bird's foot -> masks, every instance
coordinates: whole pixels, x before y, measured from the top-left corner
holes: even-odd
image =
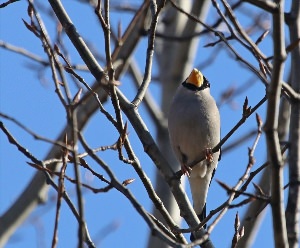
[[[210,163],[214,162],[212,149],[210,148],[206,148],[205,151],[205,155],[206,161]]]
[[[190,177],[190,174],[192,170],[193,169],[185,164],[182,164],[181,167],[182,174],[187,176]]]

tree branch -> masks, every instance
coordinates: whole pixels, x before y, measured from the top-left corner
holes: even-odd
[[[24,220],[36,205],[44,201],[46,196],[48,187],[45,181],[45,177],[43,173],[37,172],[28,185],[20,195],[20,196],[14,203],[0,218],[0,222],[6,224],[0,225],[0,246],[6,243],[6,242],[14,231]],[[136,14],[124,34],[122,38],[123,43],[122,47],[117,47],[112,55],[114,63],[117,60],[122,62],[116,71],[116,79],[123,73],[126,63],[132,52],[138,43],[141,35],[140,30],[144,24],[147,8],[150,2],[145,2]],[[82,104],[78,104],[77,108],[78,118],[78,130],[82,130],[91,116],[99,107],[93,96],[89,91],[80,99]],[[94,92],[96,92],[102,102],[107,96],[103,89],[97,81],[93,87],[92,86]],[[46,160],[56,157],[60,154],[61,148],[57,146],[53,146],[46,157]],[[91,62],[89,65],[92,71],[97,71],[95,75],[98,79],[102,75],[102,71],[98,72],[97,69],[101,68],[98,65],[94,67],[95,60],[91,58]],[[82,40],[72,25],[73,29],[69,29],[70,32],[73,31],[72,36],[76,38],[75,44],[79,44],[81,50],[85,50],[81,48],[82,44]],[[65,135],[71,136],[69,128],[65,127],[57,139],[57,141],[63,142]],[[53,170],[57,165],[57,163],[51,163],[50,166]],[[65,10],[57,10],[64,15]],[[63,17],[63,20],[69,20],[69,18]]]
[[[7,137],[10,143],[16,146],[19,151],[25,156],[31,160],[34,163],[42,167],[42,168],[45,167],[44,162],[39,160],[17,141],[6,128],[2,122],[0,122],[0,128],[4,133]],[[80,216],[78,213],[74,205],[70,199],[66,191],[63,192],[63,197],[66,202],[79,223],[81,220]],[[84,234],[85,241],[90,248],[94,248],[95,246],[92,241],[89,235],[89,233],[85,222],[84,221],[83,225],[85,236]],[[49,174],[46,170],[43,170],[43,176],[47,178],[46,179],[47,183],[50,184],[58,193],[59,189],[55,182],[54,182]],[[11,220],[7,217],[6,219],[1,217],[0,220],[2,224],[0,225],[4,227],[4,228],[10,225],[6,222]],[[22,208],[24,206],[21,204],[19,204],[18,208]],[[17,221],[13,224],[17,225],[21,221]],[[4,243],[3,237],[0,243]],[[38,201],[40,199],[35,199],[35,201]]]
[[[284,62],[286,58],[286,55],[284,43],[284,0],[276,0],[275,2],[278,6],[279,10],[278,13],[273,13],[273,27],[274,59],[271,82],[268,89],[268,102],[265,129],[269,160],[272,166],[271,201],[275,247],[280,248],[288,247],[286,227],[286,222],[284,213],[283,190],[283,161],[280,148],[278,133],[278,126],[279,106],[281,87],[281,81],[283,76]]]
[[[291,107],[289,145],[290,145],[288,163],[289,161],[289,187],[288,200],[286,210],[286,223],[288,240],[290,248],[294,248],[299,247],[299,243],[300,229],[299,225],[300,219],[300,101],[291,101]],[[300,35],[300,1],[293,0],[290,11],[286,17],[286,21],[288,25],[290,34],[290,43],[296,42]],[[300,48],[299,43],[291,52],[291,86],[295,92],[300,92],[300,85],[299,81],[300,77]]]

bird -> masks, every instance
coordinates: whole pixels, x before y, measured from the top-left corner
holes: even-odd
[[[181,173],[188,176],[193,203],[193,208],[201,222],[206,216],[206,200],[210,184],[216,170],[220,154],[220,149],[217,153],[212,153],[212,149],[220,142],[220,116],[218,108],[214,99],[210,93],[210,83],[206,78],[198,69],[194,68],[190,74],[182,84],[178,86],[170,106],[168,118],[168,126],[170,141],[173,150],[177,159],[181,166]],[[188,167],[190,163],[198,161],[205,154],[205,160],[199,162],[192,168]]]

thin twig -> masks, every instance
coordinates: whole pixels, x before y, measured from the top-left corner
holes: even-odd
[[[261,81],[267,87],[269,83],[265,76],[264,72],[255,68],[252,64],[247,61],[231,46],[226,38],[222,32],[216,30],[210,26],[206,24],[194,16],[188,13],[181,8],[172,0],[169,0],[173,7],[174,7],[187,16],[187,17],[196,22],[199,23],[225,43],[225,44],[229,49],[235,56],[236,60],[240,61],[248,67]],[[293,90],[289,85],[284,82],[282,82],[281,87],[282,85],[283,92],[287,94],[292,100],[299,101],[300,99],[300,94]],[[266,58],[267,62],[268,58]]]
[[[71,94],[67,83],[64,79],[63,69],[59,66],[58,70],[63,81],[64,89],[67,99],[67,103],[63,100],[63,96],[61,94],[59,90],[57,91],[60,98],[65,108],[67,114],[68,122],[71,123],[71,141],[73,148],[71,152],[74,158],[74,166],[76,182],[76,189],[78,205],[79,221],[79,229],[78,233],[79,239],[79,248],[83,248],[83,243],[85,239],[85,235],[84,225],[85,225],[83,209],[83,203],[80,182],[79,163],[77,155],[77,130],[78,132],[77,123],[77,118],[76,109],[71,106],[72,100]],[[52,70],[56,87],[59,88],[58,80],[56,79],[55,72],[54,61],[57,66],[59,64],[57,59],[51,46],[50,39],[48,35],[44,24],[33,4],[32,0],[28,0],[29,4],[33,11],[36,19],[39,25],[41,37],[41,41],[42,41],[46,49],[45,50],[50,60],[54,62],[51,63],[52,67]],[[33,26],[33,20],[32,23]]]
[[[148,89],[145,94],[143,102],[144,102],[145,106],[147,109],[152,118],[152,119],[156,125],[157,130],[166,129],[167,127],[167,121],[160,108],[152,95]],[[138,65],[134,58],[132,58],[128,66],[128,71],[132,77],[135,84],[136,84],[137,88],[141,88],[141,83],[143,80],[143,78],[138,67]]]
[[[235,198],[235,192],[249,176],[250,171],[254,163],[253,156],[255,150],[262,133],[261,131],[262,123],[261,121],[257,121],[258,131],[255,140],[251,149],[249,149],[249,159],[248,164],[244,173],[237,183],[232,189],[233,191],[230,195],[227,201],[226,206],[222,209],[220,213],[209,227],[208,226],[207,232],[210,233],[226,212],[228,210],[229,206],[231,203]],[[257,119],[259,119],[258,116]]]
[[[44,66],[45,66],[49,65],[49,61],[45,60],[42,58],[34,54],[23,48],[15,46],[1,40],[0,41],[0,47],[1,47],[8,50],[24,56],[32,60],[42,64]]]
[[[152,62],[153,59],[154,49],[155,34],[160,13],[163,9],[166,3],[166,0],[161,0],[159,6],[154,6],[151,8],[152,12],[152,21],[150,26],[148,42],[146,61],[144,76],[143,80],[137,94],[132,102],[132,103],[136,108],[141,103],[143,99],[148,88],[149,84],[151,80]],[[155,5],[154,0],[151,4]]]
[[[210,219],[212,215],[218,212],[220,212],[210,226],[208,226],[207,231],[207,235],[210,235],[212,231],[215,227],[217,224],[225,214],[230,207],[232,202],[235,198],[236,192],[241,186],[244,181],[249,177],[249,173],[253,165],[253,159],[251,159],[256,148],[258,142],[261,136],[261,129],[262,123],[259,121],[257,121],[258,131],[257,130],[257,135],[254,142],[252,147],[249,151],[249,161],[244,173],[235,186],[230,189],[231,191],[228,198],[226,202],[225,202],[213,212],[211,211],[209,215],[204,219],[196,229],[200,228]],[[194,244],[200,244],[204,241],[203,237],[202,239],[198,240],[195,242],[192,243]],[[248,108],[243,108],[246,109]]]
[[[259,77],[262,82],[266,85],[268,84],[268,82],[263,73],[255,68],[255,67],[243,58],[244,57],[238,54],[238,53],[229,43],[222,32],[218,31],[217,31],[210,26],[206,24],[194,16],[188,13],[181,8],[172,0],[170,0],[170,3],[177,9],[182,13],[192,20],[193,20],[198,23],[199,23],[211,32],[216,36],[220,38],[225,44],[229,49],[235,56],[237,60],[242,62],[243,63],[253,72]]]
[[[151,217],[150,217],[146,211],[136,200],[129,190],[122,185],[117,179],[113,173],[110,169],[109,166],[96,155],[93,152],[89,147],[81,133],[78,133],[78,136],[81,143],[86,151],[87,151],[94,161],[98,163],[105,171],[108,175],[110,177],[112,186],[126,197],[137,211],[143,218],[148,225],[152,232],[157,230],[159,228],[158,227]],[[158,237],[162,239],[168,244],[173,246],[175,245],[174,241],[170,239],[170,237],[166,235],[162,232],[156,232]]]
[[[263,60],[265,64],[265,65],[268,69],[268,72],[270,69],[270,65],[269,65],[266,57],[260,50],[257,45],[256,45],[245,31],[234,14],[233,10],[232,9],[226,0],[221,0],[228,14],[229,19],[230,19],[238,33],[249,45],[250,50],[258,60]]]
[[[8,0],[8,1],[1,4],[0,3],[0,8],[3,8],[15,2],[19,1],[21,0]]]
[[[64,181],[65,173],[67,166],[67,162],[68,150],[64,149],[62,152],[62,165],[61,170],[59,174],[59,179],[57,196],[56,213],[55,218],[54,231],[52,241],[52,248],[55,248],[57,244],[58,239],[57,235],[58,231],[58,224],[59,220],[61,203],[62,199],[63,193],[65,190]],[[64,137],[66,138],[65,143],[67,147],[68,144],[67,139],[67,135]]]
[[[62,148],[66,148],[70,150],[73,148],[69,147],[66,147],[64,143],[59,141],[52,140],[48,138],[42,136],[36,133],[27,127],[19,121],[16,119],[6,114],[0,112],[0,117],[4,118],[10,121],[11,121],[22,129],[33,137],[34,139],[43,141],[51,144],[56,145]]]
[[[0,225],[0,235],[2,238],[1,242],[5,242],[11,235],[18,225],[12,225],[17,222],[20,223],[34,208],[40,202],[35,200],[37,199],[46,200],[46,189],[47,185],[42,174],[40,172],[36,172],[32,180],[26,187],[23,192],[5,213],[0,218],[7,224],[6,226]],[[114,61],[118,61],[119,65],[116,74],[117,79],[124,72],[126,63],[135,48],[139,42],[141,35],[140,30],[146,18],[146,11],[150,1],[146,0],[141,6],[135,15],[132,21],[127,28],[122,38],[122,49],[119,47],[116,48],[113,54]],[[103,75],[102,71],[97,71],[101,68],[93,63],[96,61],[88,56],[92,53],[88,51],[86,52],[87,47],[85,47],[83,41],[74,27],[75,26],[68,26],[68,17],[65,10],[61,7],[61,2],[54,0],[49,0],[50,3],[53,4],[58,18],[61,22],[65,24],[69,36],[82,56],[84,61],[88,64],[93,76],[97,79],[99,79],[99,75]],[[78,127],[82,130],[93,113],[97,110],[98,106],[91,94],[89,92],[83,96],[84,105],[78,105]],[[99,94],[100,99],[105,100],[107,96],[101,87],[101,82],[97,80],[92,89]],[[46,156],[47,159],[51,159],[60,155],[61,148],[53,145]],[[66,132],[70,137],[70,130],[66,125],[57,140],[62,140]],[[164,159],[161,155],[154,161],[158,164],[164,164]],[[184,190],[180,186],[175,190],[184,195]],[[57,164],[49,164],[49,168],[54,170]],[[18,208],[22,202],[22,209]],[[148,137],[146,142],[149,141]],[[131,108],[127,106],[129,110]],[[138,130],[144,130],[143,128]]]
[[[113,187],[107,179],[106,179],[101,175],[92,170],[90,167],[88,169],[86,166],[82,166],[87,169],[100,180],[105,182],[108,185],[102,188],[97,188],[91,187],[91,186],[84,183],[80,183],[82,187],[86,188],[90,190],[94,193],[105,193],[112,189]],[[48,174],[52,176],[55,175],[58,177],[62,176],[61,175],[61,172],[56,172],[51,170],[46,167],[44,167],[44,168],[34,163],[27,162],[29,165],[38,170],[47,172]],[[77,180],[70,177],[66,175],[64,175],[64,179],[76,185],[77,184]],[[70,154],[68,157],[69,160],[67,161],[73,161],[73,157],[71,160],[70,158]]]
[[[40,166],[45,168],[43,161],[41,161],[31,154],[28,149],[19,144],[17,140],[14,138],[1,121],[0,122],[0,128],[4,133],[7,137],[10,143],[16,146],[19,151],[25,156],[30,159],[33,163],[37,164]],[[80,218],[76,209],[74,205],[70,199],[66,191],[64,191],[63,196],[64,199],[71,210],[78,222],[80,221]],[[94,248],[95,246],[90,238],[86,224],[84,222],[85,237],[85,241],[90,248]],[[45,178],[46,176],[46,180],[58,193],[58,187],[52,179],[49,173],[44,170]]]

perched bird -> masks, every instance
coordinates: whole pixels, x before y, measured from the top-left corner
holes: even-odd
[[[201,222],[206,216],[206,200],[209,186],[218,162],[220,151],[212,154],[211,149],[219,143],[220,139],[220,115],[214,99],[210,93],[210,85],[207,79],[197,69],[193,69],[189,76],[178,88],[171,104],[168,120],[168,126],[171,144],[174,152],[181,166],[182,173],[188,176],[193,200],[193,207]],[[204,154],[206,159],[198,163],[191,169],[188,165],[203,156]]]

